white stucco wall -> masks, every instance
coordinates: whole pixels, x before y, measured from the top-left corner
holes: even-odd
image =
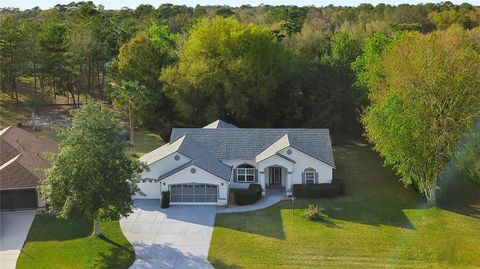
[[[159,160],[155,162],[150,165],[149,166],[150,171],[144,171],[141,176],[141,178],[153,179],[157,179],[159,176],[176,168],[190,161],[191,159],[186,156],[182,154],[178,153],[174,153],[169,155],[164,158]],[[178,161],[174,159],[177,154],[180,158]]]
[[[164,158],[157,161],[149,165],[149,171],[144,171],[141,175],[141,181],[137,185],[140,189],[145,195],[145,197],[139,193],[137,193],[131,198],[136,199],[161,199],[160,183],[150,179],[158,179],[160,175],[172,170],[190,161],[191,159],[179,153],[174,153],[169,155]],[[177,161],[174,157],[178,155],[180,159]]]
[[[188,183],[200,183],[218,185],[218,191],[219,189],[218,198],[218,205],[227,205],[229,182],[226,181],[194,165],[190,165],[182,170],[166,178],[161,181],[161,191],[169,191],[169,185]],[[196,171],[193,175],[190,170],[194,167]]]
[[[293,165],[292,176],[292,184],[302,184],[302,173],[305,169],[310,167],[316,170],[318,174],[319,183],[331,183],[333,176],[333,168],[330,166],[300,151],[290,147],[288,147],[280,151],[281,154],[286,156],[296,161]],[[292,154],[288,156],[287,152],[289,149],[292,150]]]
[[[150,180],[153,182],[149,182],[149,180],[146,180],[146,182],[142,182],[142,181],[136,185],[140,188],[140,190],[146,195],[144,196],[139,193],[137,193],[131,198],[136,199],[161,199],[160,184],[157,180],[157,182]]]

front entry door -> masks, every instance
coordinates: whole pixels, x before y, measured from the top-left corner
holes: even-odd
[[[270,167],[269,176],[269,185],[281,185],[281,167]]]

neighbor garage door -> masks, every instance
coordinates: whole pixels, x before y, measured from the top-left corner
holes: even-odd
[[[218,186],[210,184],[178,184],[174,185],[170,185],[170,194],[172,203],[217,203],[218,197]]]
[[[0,206],[2,210],[28,209],[37,208],[37,197],[35,189],[22,189],[20,190],[4,190],[0,191]]]

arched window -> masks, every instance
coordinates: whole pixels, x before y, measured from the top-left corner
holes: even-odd
[[[240,182],[254,182],[255,180],[255,170],[254,166],[247,164],[243,164],[238,166],[237,167],[237,181]]]
[[[305,184],[309,185],[310,184],[315,184],[316,172],[315,170],[311,168],[307,168],[306,170],[305,168],[304,174],[305,180]]]

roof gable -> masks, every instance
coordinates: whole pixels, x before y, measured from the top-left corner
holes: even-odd
[[[209,152],[196,143],[187,136],[183,136],[170,143],[165,145],[141,157],[140,160],[147,163],[149,165],[157,161],[162,159],[171,154],[177,152],[191,159],[189,164],[193,164],[227,181],[230,179],[231,167],[223,163],[209,154]],[[177,167],[171,171],[166,173],[167,174],[176,171]]]
[[[209,129],[226,128],[238,128],[238,127],[232,124],[226,122],[219,119],[203,127],[205,129]]]

